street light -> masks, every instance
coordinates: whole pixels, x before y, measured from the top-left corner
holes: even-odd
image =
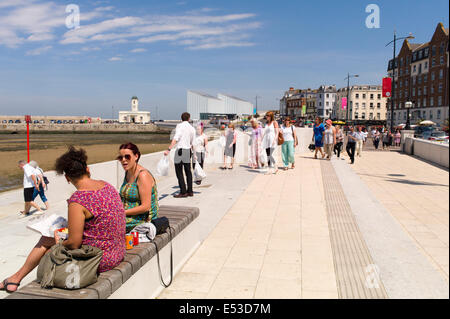
[[[350,104],[349,99],[349,82],[350,78],[354,77],[355,78],[359,77],[359,75],[350,75],[348,72],[348,76],[345,78],[347,81],[347,99],[346,122],[348,122],[349,112],[349,108]]]
[[[393,41],[390,41],[385,47],[389,46],[392,42],[393,44],[393,61],[392,80],[392,84],[391,105],[391,124],[390,126],[392,130],[394,124],[393,120],[394,121],[393,117],[394,113],[394,107],[395,87],[395,77],[396,57],[396,42],[399,40],[408,39],[412,39],[416,38],[410,33],[409,36],[405,37],[397,38],[395,29],[394,32],[394,37]]]
[[[409,102],[405,102],[405,107],[407,110],[407,120],[405,128],[405,130],[410,130],[410,108],[412,108],[413,104],[412,102],[408,101]]]

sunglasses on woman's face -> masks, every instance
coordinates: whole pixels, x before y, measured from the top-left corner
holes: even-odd
[[[131,155],[127,154],[124,156],[120,155],[116,158],[118,161],[122,161],[124,158],[128,161],[132,160],[131,159]]]

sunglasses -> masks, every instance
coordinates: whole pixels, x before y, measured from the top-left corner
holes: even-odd
[[[124,156],[120,155],[116,157],[118,158],[115,158],[119,161],[122,161],[124,158],[128,161],[132,160],[131,159],[131,155],[127,154]]]

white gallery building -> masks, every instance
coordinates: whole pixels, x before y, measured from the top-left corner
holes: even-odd
[[[189,90],[187,92],[187,112],[191,114],[191,119],[196,120],[205,120],[217,116],[226,116],[230,119],[246,116],[253,115],[255,111],[252,103],[226,94],[218,94],[217,97],[202,93]]]

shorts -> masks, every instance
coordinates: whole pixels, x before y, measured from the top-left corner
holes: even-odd
[[[30,187],[32,188],[24,188],[24,200],[25,202],[29,202],[33,201],[33,199],[34,187]]]

